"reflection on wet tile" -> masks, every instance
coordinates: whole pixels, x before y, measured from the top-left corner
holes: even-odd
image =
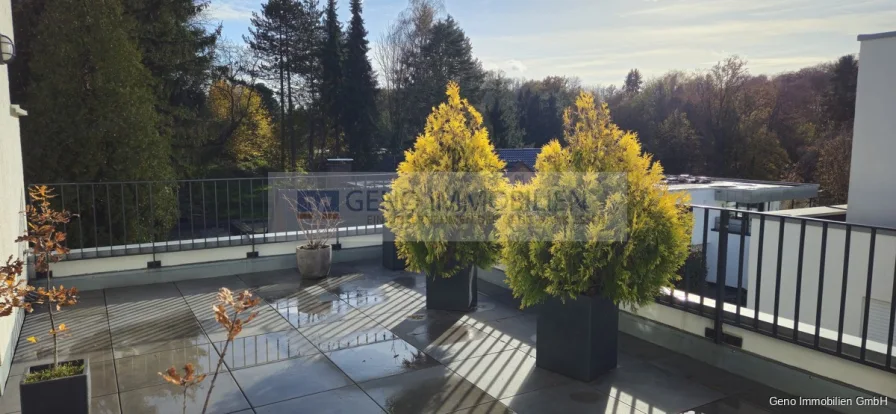
[[[536,360],[523,352],[516,350],[512,350],[453,362],[447,365],[456,373],[485,391],[497,399],[504,398],[540,389],[545,388],[572,381],[567,378],[542,369],[535,366]]]
[[[563,413],[568,414],[642,414],[632,407],[612,398],[608,395],[579,383],[572,383],[538,390],[503,399],[501,401],[517,414]],[[648,411],[652,413],[660,414],[660,411]]]
[[[382,414],[383,410],[360,389],[355,384],[345,387],[259,407],[255,410],[257,414],[287,414],[302,413],[327,414]]]
[[[484,392],[443,366],[437,366],[407,373],[383,378],[359,384],[364,391],[388,412],[397,414],[442,413],[449,413],[495,400]]]
[[[328,351],[346,347],[357,346],[381,338],[391,338],[394,334],[369,317],[361,317],[348,319],[298,328],[300,332],[310,341],[323,351]]]
[[[184,396],[181,388],[168,383],[142,388],[120,393],[122,413],[133,414],[146,414],[177,413],[182,412]],[[214,390],[211,397],[208,412],[215,413],[230,413],[251,408],[233,379],[226,371],[221,371],[214,386]],[[211,382],[210,377],[197,386],[190,389],[186,396],[187,412],[200,412]]]
[[[122,392],[138,388],[165,382],[158,373],[163,372],[172,366],[180,370],[188,363],[193,363],[197,373],[208,373],[213,372],[218,360],[218,355],[209,344],[197,346],[168,350],[117,359],[115,361],[119,385]]]
[[[408,312],[412,313],[425,308],[425,296],[419,293],[403,289],[392,288],[386,286],[372,289],[358,289],[336,292],[339,298],[350,305],[361,310],[367,315],[387,314],[404,312]]]
[[[244,283],[248,287],[258,294],[275,290],[298,289],[302,284],[302,280],[296,268],[279,270],[241,275],[239,277]]]
[[[291,358],[320,354],[316,348],[300,334],[290,327],[289,330],[258,335],[245,336],[240,334],[228,347],[224,363],[231,369],[235,369],[279,361]],[[224,342],[215,342],[214,346],[219,351],[223,350]]]
[[[352,347],[325,354],[354,381],[361,382],[437,365],[439,363],[421,351],[400,339],[392,339],[365,345]]]
[[[771,411],[763,409],[736,397],[729,397],[686,411],[685,414],[769,414]]]
[[[328,293],[315,294],[307,291],[300,291],[287,294],[266,295],[264,298],[270,305],[275,310],[294,327],[299,328],[343,319],[361,317],[362,313]]]
[[[607,394],[616,399],[641,411],[648,412],[659,410],[666,412],[679,412],[717,400],[725,395],[693,382],[685,381],[670,375],[646,362],[637,362],[624,365],[590,384],[592,388]]]
[[[329,390],[338,388],[351,384],[350,380],[335,366],[323,356],[319,355],[292,359],[274,363],[234,370],[233,375],[253,406],[259,406]]]

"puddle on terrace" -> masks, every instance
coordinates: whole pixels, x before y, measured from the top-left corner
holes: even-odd
[[[303,302],[302,300],[295,298],[288,298],[277,301],[273,303],[274,308],[292,324],[299,327],[331,320],[343,317],[355,309],[341,300]]]
[[[317,344],[318,348],[325,352],[352,348],[400,339],[393,333],[389,331],[376,329],[351,335],[345,335],[343,337]]]

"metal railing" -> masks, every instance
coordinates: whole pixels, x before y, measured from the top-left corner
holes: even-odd
[[[726,324],[894,373],[893,363],[894,330],[896,322],[896,229],[810,218],[785,216],[786,212],[758,212],[694,205],[693,257],[710,271],[693,282],[688,271],[675,289],[667,289],[656,302],[711,319],[714,327],[705,333],[718,343],[737,341],[725,332]],[[262,244],[304,240],[299,231],[274,231],[268,228],[278,210],[271,205],[276,177],[227,179],[48,184],[56,189],[55,205],[79,215],[63,229],[69,234],[69,260],[246,245]],[[318,188],[344,190],[385,187],[395,174],[351,174],[327,176],[328,182]],[[336,235],[336,243],[347,236],[383,233],[381,224],[343,223]],[[884,304],[873,309],[872,303]]]
[[[694,205],[692,209],[695,219],[695,244],[701,246],[702,262],[714,270],[714,281],[701,280],[695,284],[686,279],[674,289],[668,289],[657,299],[658,303],[709,318],[714,325],[704,333],[718,343],[738,344],[738,338],[725,332],[724,325],[737,327],[890,372],[896,372],[892,364],[894,331],[896,325],[896,229],[862,225],[812,218],[787,216],[785,211],[763,213]],[[734,214],[741,215],[747,229],[731,229]],[[886,309],[871,313],[873,301],[888,305]]]
[[[188,180],[34,184],[29,186],[46,185],[54,189],[53,208],[67,210],[76,215],[63,229],[67,234],[67,244],[71,251],[64,259],[71,260],[248,245],[262,244],[304,240],[304,235],[296,229],[286,231],[270,227],[273,222],[293,220],[278,216],[286,211],[274,191],[279,181],[287,181],[291,178],[262,177],[256,178],[205,179]],[[328,174],[305,179],[314,181],[315,191],[347,191],[365,188],[378,188],[395,174]],[[339,245],[340,239],[349,236],[382,233],[382,224],[356,221],[341,223],[335,234],[335,245]]]

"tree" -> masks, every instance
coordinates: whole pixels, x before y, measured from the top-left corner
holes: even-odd
[[[362,0],[351,0],[351,6],[352,17],[346,38],[343,95],[344,101],[342,117],[349,154],[354,160],[354,166],[361,171],[373,166],[372,154],[374,139],[377,134],[376,127],[376,78],[367,55],[369,50],[366,31],[362,15]]]
[[[833,130],[839,130],[852,127],[855,115],[855,110],[858,70],[858,62],[854,55],[844,55],[831,65],[829,84],[824,96],[822,105]]]
[[[847,202],[849,187],[852,143],[852,135],[849,131],[838,134],[822,143],[819,148],[817,178],[820,187],[820,199],[825,204],[839,204]]]
[[[192,176],[198,173],[196,152],[214,136],[204,131],[206,92],[212,78],[215,48],[220,34],[220,27],[210,33],[201,17],[210,4],[207,0],[123,0],[124,14],[135,22],[130,31],[141,53],[141,60],[152,76],[152,87],[156,97],[156,111],[158,115],[160,136],[171,137],[175,164],[179,176]]]
[[[555,139],[543,148],[536,161],[537,174],[530,183],[515,187],[506,197],[513,200],[524,200],[520,205],[504,209],[496,225],[499,242],[502,246],[502,263],[506,266],[507,282],[524,307],[542,302],[549,297],[558,297],[564,300],[582,295],[605,297],[617,304],[637,306],[652,302],[664,287],[671,286],[687,256],[691,240],[692,218],[683,205],[687,200],[687,194],[670,192],[662,185],[663,168],[648,155],[643,154],[635,134],[620,129],[611,122],[607,105],[596,106],[593,96],[582,92],[576,103],[564,112],[564,147]],[[538,204],[538,200],[549,199],[548,204]]]
[[[211,109],[216,119],[231,126],[233,131],[227,142],[226,152],[230,161],[237,169],[247,172],[266,172],[276,168],[279,154],[278,144],[272,127],[271,116],[264,104],[262,95],[252,86],[236,84],[226,80],[218,80],[212,86],[209,96]]]
[[[331,141],[331,147],[335,155],[339,155],[343,150],[343,136],[342,119],[344,102],[343,77],[343,52],[344,44],[342,38],[342,27],[337,14],[337,5],[336,0],[328,0],[328,4],[325,10],[324,23],[325,37],[321,52],[321,65],[322,81],[320,89],[321,104],[323,113],[326,117],[327,133]]]
[[[628,95],[634,95],[641,91],[642,82],[643,83],[641,74],[638,69],[631,69],[627,75],[625,81],[623,88],[623,92]]]
[[[374,57],[382,71],[383,84],[382,105],[384,131],[389,147],[394,153],[398,154],[415,135],[407,123],[408,119],[407,111],[411,108],[410,78],[413,62],[412,57],[420,54],[423,46],[430,36],[432,26],[445,8],[441,0],[409,0],[408,6],[381,36],[375,47]]]
[[[658,126],[657,137],[657,151],[655,155],[663,165],[664,171],[675,174],[691,174],[702,170],[699,137],[684,113],[676,110]]]
[[[431,277],[450,277],[470,266],[487,267],[495,262],[499,246],[490,239],[490,229],[498,215],[492,207],[507,183],[503,175],[504,162],[499,159],[482,123],[482,117],[466,99],[461,99],[458,83],[450,82],[447,89],[447,101],[438,106],[427,119],[425,129],[398,168],[398,177],[393,181],[392,190],[384,198],[383,208],[386,224],[395,234],[399,258],[406,259],[410,270],[425,272]],[[459,207],[458,200],[478,200]],[[454,207],[463,208],[462,213]]]
[[[262,5],[261,13],[252,12],[251,25],[249,29],[250,36],[243,38],[251,49],[259,56],[263,63],[258,69],[264,78],[279,83],[278,93],[280,104],[280,140],[281,168],[287,170],[289,165],[296,166],[296,145],[290,114],[293,109],[292,79],[295,65],[292,60],[296,54],[295,48],[299,34],[298,18],[303,14],[299,4],[296,0],[270,0]]]
[[[520,127],[520,116],[515,95],[512,89],[512,82],[502,74],[490,71],[486,73],[486,77],[483,87],[482,111],[484,115],[484,122],[489,131],[495,145],[499,148],[509,148],[520,147],[523,142],[523,132]]]
[[[415,133],[421,130],[428,111],[440,101],[442,88],[449,82],[456,82],[474,102],[479,101],[484,74],[480,62],[472,55],[472,45],[470,40],[451,16],[432,24],[429,35],[419,52],[407,56],[411,63],[409,92],[411,105],[405,115],[410,117],[407,122]]]
[[[8,66],[10,95],[11,102],[15,104],[25,104],[28,95],[27,91],[31,82],[30,64],[33,53],[33,43],[36,38],[38,25],[48,0],[13,0],[11,4],[12,11],[14,40],[15,40],[16,56]]]
[[[27,176],[39,182],[87,182],[151,180],[162,183],[142,190],[137,198],[123,189],[120,194],[91,194],[89,200],[97,210],[93,217],[110,217],[111,229],[103,218],[92,224],[92,217],[80,217],[81,226],[98,226],[97,238],[110,241],[109,233],[128,225],[128,236],[133,239],[167,233],[174,219],[174,193],[164,181],[173,179],[170,141],[159,133],[158,118],[155,112],[155,96],[150,88],[152,78],[141,62],[139,50],[129,37],[130,29],[119,2],[106,0],[55,0],[48,3],[42,15],[33,47],[42,52],[33,56],[30,65],[32,79],[27,99],[31,116],[23,122],[23,152]],[[122,197],[136,201],[131,212],[121,212],[122,200],[114,197]],[[88,246],[95,241],[90,233],[79,245]]]

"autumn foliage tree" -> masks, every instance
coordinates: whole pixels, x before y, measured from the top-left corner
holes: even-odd
[[[278,166],[279,145],[273,129],[271,115],[264,103],[262,95],[253,87],[222,79],[213,83],[210,92],[210,106],[216,120],[223,124],[229,135],[225,145],[227,157],[237,169],[248,172],[268,171]]]

